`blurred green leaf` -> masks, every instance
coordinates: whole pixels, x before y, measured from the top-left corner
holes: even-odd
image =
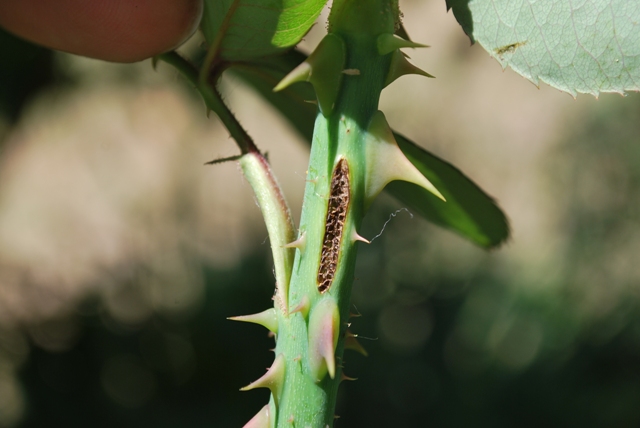
[[[510,231],[507,218],[492,198],[454,166],[428,152],[400,134],[393,133],[402,151],[423,174],[446,198],[444,202],[425,189],[410,183],[397,181],[390,183],[385,190],[433,223],[454,231],[478,245],[489,248],[500,245],[508,238]]]
[[[205,0],[205,8],[201,28],[208,44],[213,44],[217,37],[221,37],[219,54],[222,59],[235,61],[255,58],[278,53],[297,44],[312,26],[325,4],[327,0]]]
[[[447,0],[447,7],[452,8],[456,18],[471,39],[480,43],[504,68],[508,66],[537,85],[542,81],[556,88],[570,93],[574,96],[578,93],[588,93],[595,96],[603,92],[621,93],[640,90],[640,0],[583,0],[570,2],[562,0]]]
[[[5,116],[12,121],[17,121],[26,102],[39,91],[52,84],[57,76],[54,75],[54,64],[52,51],[48,49],[38,46],[17,37],[0,28],[0,71],[0,116]]]
[[[443,202],[427,191],[413,184],[402,182],[393,182],[384,189],[401,201],[410,209],[422,215],[428,220],[458,233],[464,237],[481,246],[490,248],[499,245],[509,236],[509,227],[505,216],[492,199],[455,167],[422,149],[401,135],[396,133],[395,137],[404,153],[446,198],[447,202]],[[272,89],[287,73],[305,59],[305,55],[294,50],[283,55],[256,62],[246,66],[235,66],[230,69],[243,79],[281,112],[308,142],[312,141],[314,123],[318,107],[305,101],[315,99],[315,95],[311,86],[305,83],[292,85],[280,92],[274,93]]]
[[[286,117],[304,139],[310,142],[312,138],[315,119],[317,112],[317,105],[305,101],[315,100],[315,93],[311,85],[305,82],[290,86],[278,92],[273,92],[274,86],[290,71],[306,59],[306,55],[296,50],[292,50],[284,54],[267,58],[247,64],[233,64],[229,70],[246,82]]]

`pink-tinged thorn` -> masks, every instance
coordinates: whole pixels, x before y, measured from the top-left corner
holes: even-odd
[[[386,87],[398,78],[404,75],[414,74],[432,78],[434,78],[434,76],[417,67],[409,62],[404,54],[400,50],[393,51],[390,67],[384,86]]]
[[[305,295],[300,301],[296,307],[290,311],[290,315],[291,314],[298,312],[302,315],[304,319],[307,319],[309,312],[310,306],[310,302],[308,296]]]
[[[306,232],[303,232],[295,241],[288,243],[282,247],[287,248],[294,248],[298,249],[302,252],[304,250],[306,243]]]
[[[356,312],[350,312],[349,317],[350,318],[357,318],[362,317],[362,314],[360,313],[355,305],[353,305]]]
[[[368,208],[376,197],[389,182],[396,180],[411,182],[427,190],[445,202],[445,198],[435,187],[416,167],[404,154],[399,147],[383,113],[378,111],[373,116],[370,122],[366,138],[366,162],[365,195],[365,207]]]
[[[347,381],[355,381],[359,379],[357,378],[350,377],[344,374],[344,373],[345,372],[341,373],[341,377],[340,382]]]
[[[322,380],[327,373],[332,379],[335,378],[336,367],[335,354],[338,339],[340,322],[338,307],[333,298],[329,297],[322,300],[312,308],[309,323],[309,364],[313,377],[318,382]]]
[[[360,235],[353,229],[351,238],[353,242],[358,241],[363,242],[367,244],[370,244],[370,241]]]
[[[262,312],[254,314],[240,316],[230,317],[226,319],[235,321],[248,322],[258,324],[263,326],[273,333],[277,335],[278,325],[276,312],[274,308],[270,308]]]
[[[269,405],[265,405],[252,419],[245,424],[243,428],[270,428],[270,414]]]
[[[281,396],[283,386],[286,367],[286,362],[283,354],[279,354],[272,365],[263,376],[250,384],[240,389],[242,391],[246,391],[258,388],[266,388],[270,389],[277,407]]]
[[[357,339],[357,336],[348,331],[345,338],[344,349],[347,350],[347,349],[356,351],[366,357],[368,353],[364,347],[360,343]]]

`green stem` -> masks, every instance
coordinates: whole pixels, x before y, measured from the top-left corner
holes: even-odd
[[[185,59],[175,52],[170,52],[157,57],[176,68],[188,81],[194,85],[203,98],[207,107],[216,113],[241,149],[242,155],[207,162],[206,165],[215,164],[228,161],[238,160],[244,175],[253,190],[263,215],[270,239],[276,274],[276,281],[277,295],[276,302],[284,312],[287,312],[287,295],[293,260],[293,249],[284,247],[293,240],[295,232],[289,208],[279,185],[266,159],[259,151],[249,136],[222,100],[219,93],[205,81],[199,79],[197,70]]]
[[[257,314],[234,317],[235,320],[259,323],[276,334],[275,360],[268,372],[242,390],[264,387],[271,389],[270,402],[245,426],[255,428],[324,428],[333,426],[337,389],[343,378],[343,349],[363,350],[347,330],[358,240],[364,240],[357,233],[368,206],[388,182],[399,179],[415,183],[441,197],[432,185],[401,152],[383,115],[378,109],[380,93],[384,87],[400,75],[409,73],[426,74],[407,63],[399,48],[417,46],[393,36],[399,15],[397,0],[334,0],[329,21],[329,33],[306,61],[295,69],[276,86],[277,91],[297,81],[310,81],[316,92],[319,108],[316,119],[298,239],[293,242],[294,228],[281,191],[266,162],[214,88],[202,76],[208,77],[219,46],[214,42],[200,75],[186,60],[174,53],[160,55],[161,59],[175,66],[200,92],[209,108],[216,112],[242,150],[240,164],[256,195],[267,225],[272,245],[277,282],[274,307]]]
[[[316,120],[299,233],[305,240],[305,246],[297,251],[289,293],[289,308],[305,306],[309,308],[293,314],[277,311],[278,329],[276,356],[285,356],[287,371],[278,400],[271,400],[271,411],[276,412],[275,426],[279,428],[302,427],[323,428],[333,426],[337,390],[342,377],[343,358],[357,250],[356,237],[368,202],[366,198],[368,129],[378,109],[379,97],[390,68],[391,56],[378,54],[377,36],[383,33],[393,33],[395,13],[380,14],[394,1],[380,0],[336,0],[333,7],[335,16],[330,21],[331,38],[336,36],[345,43],[346,61],[338,71],[343,75],[335,103],[328,102]],[[345,164],[348,168],[348,183],[346,195],[335,197],[336,171]],[[310,66],[315,72],[310,79],[317,92],[325,77],[319,75],[326,65],[314,63]],[[345,205],[345,216],[337,233],[331,225],[336,220],[332,214],[341,203]],[[319,274],[328,271],[333,279],[325,291]],[[323,269],[323,260],[331,260],[331,251],[338,252],[334,263]],[[323,62],[332,57],[319,51],[315,58]],[[335,369],[330,369],[332,357]],[[334,82],[331,77],[324,82]],[[340,10],[346,5],[348,10]]]
[[[184,58],[174,51],[158,55],[159,59],[175,67],[196,89],[201,95],[208,109],[214,112],[220,119],[238,145],[243,154],[250,153],[260,153],[252,139],[233,114],[223,100],[219,92],[206,81],[200,80],[198,70]]]

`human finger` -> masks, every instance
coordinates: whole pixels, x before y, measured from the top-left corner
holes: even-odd
[[[55,49],[90,57],[119,62],[132,62],[144,59],[176,47],[193,33],[199,23],[203,7],[202,0],[1,0],[0,5],[0,26],[21,37],[36,43]]]

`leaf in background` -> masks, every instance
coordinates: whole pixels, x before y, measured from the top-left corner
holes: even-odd
[[[213,44],[217,37],[221,37],[220,44],[220,57],[225,60],[237,61],[250,59],[278,53],[297,44],[312,26],[325,4],[327,0],[205,0],[205,7],[201,27],[203,33],[208,44]]]
[[[63,79],[67,76],[61,75],[62,70],[57,69],[52,50],[38,46],[17,37],[0,28],[0,72],[0,124],[6,120],[13,122],[19,119],[23,108],[27,105],[28,101],[37,95],[39,91],[45,89],[56,81]],[[0,148],[4,140],[3,133],[9,129],[0,125]]]
[[[640,90],[640,0],[537,0],[447,0],[447,6],[453,9],[454,14],[471,39],[479,42],[505,69],[507,65],[537,85],[542,81],[556,88],[570,93],[574,96],[578,93],[588,93],[596,96],[603,92],[621,93]]]
[[[302,82],[288,87],[278,92],[273,92],[273,87],[294,68],[304,61],[308,57],[295,49],[283,54],[247,64],[233,64],[229,70],[246,82],[284,115],[300,134],[304,138],[310,142],[312,138],[314,124],[317,113],[317,105],[305,101],[312,101],[316,99],[314,90],[310,83]]]
[[[456,232],[464,237],[481,246],[489,248],[498,246],[508,238],[510,231],[507,218],[492,198],[454,166],[428,152],[398,133],[393,133],[399,145],[405,155],[442,194],[447,200],[444,202],[425,189],[410,183],[397,181],[389,184],[386,189],[392,195],[404,203],[408,208],[421,214],[429,221]]]
[[[456,19],[472,42],[475,42],[473,35],[473,19],[471,13],[469,9],[469,0],[446,0],[447,10],[452,10],[454,15]]]
[[[485,194],[479,187],[453,166],[426,151],[399,134],[394,134],[401,149],[411,161],[436,187],[447,199],[446,204],[432,194],[416,185],[402,182],[392,182],[384,190],[400,200],[410,209],[422,215],[428,220],[454,231],[478,245],[489,248],[494,247],[505,241],[509,235],[509,227],[506,217],[491,197]],[[230,69],[253,87],[282,113],[309,143],[312,139],[314,122],[317,114],[317,106],[304,101],[315,98],[313,90],[309,84],[291,85],[282,92],[274,93],[272,89],[287,73],[305,59],[305,55],[294,50],[284,55],[271,58],[255,64],[255,68],[245,67],[234,67]]]

